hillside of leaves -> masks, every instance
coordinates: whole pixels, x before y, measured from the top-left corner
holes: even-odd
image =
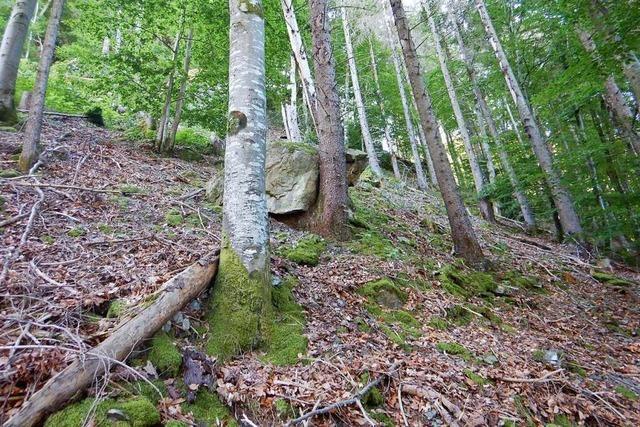
[[[574,257],[567,247],[552,242],[546,235],[527,236],[513,224],[491,225],[474,217],[473,222],[492,267],[488,272],[473,272],[453,258],[445,210],[436,194],[419,192],[390,178],[380,186],[366,174],[349,193],[353,203],[352,240],[338,244],[271,221],[273,321],[270,346],[224,362],[206,356],[207,335],[213,326],[207,322],[207,294],[192,302],[150,341],[140,343],[125,363],[90,389],[86,398],[50,418],[46,426],[102,425],[281,425],[308,412],[353,397],[369,383],[380,380],[362,399],[362,408],[352,404],[309,420],[309,425],[533,425],[640,425],[640,347],[636,338],[640,329],[640,274],[615,263],[590,264]],[[0,345],[3,350],[0,377],[0,421],[6,420],[24,401],[79,354],[105,339],[118,325],[140,311],[162,283],[219,245],[221,208],[206,202],[202,188],[217,158],[209,153],[172,158],[155,155],[149,146],[74,118],[48,118],[43,132],[49,146],[44,163],[35,176],[22,176],[13,170],[21,132],[2,132],[0,211],[2,256],[22,238],[31,206],[41,198],[41,210],[0,292]]]

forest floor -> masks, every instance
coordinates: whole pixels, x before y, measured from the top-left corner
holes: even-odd
[[[142,343],[129,359],[132,369],[119,368],[89,391],[89,398],[49,421],[50,426],[80,425],[94,416],[94,425],[110,425],[105,410],[115,407],[135,411],[124,400],[141,393],[154,415],[134,425],[216,425],[216,419],[224,425],[280,425],[311,410],[351,398],[370,382],[381,378],[377,387],[356,403],[310,419],[308,425],[369,425],[372,418],[378,425],[640,425],[640,274],[615,263],[600,268],[573,256],[570,248],[544,238],[525,235],[513,224],[491,225],[474,217],[473,222],[493,267],[488,273],[471,272],[452,257],[447,221],[439,198],[390,181],[379,188],[366,181],[349,190],[356,209],[351,243],[325,242],[271,220],[273,293],[285,299],[290,288],[295,298],[276,309],[275,345],[223,363],[201,362],[213,374],[208,386],[183,387],[193,363],[186,350],[201,351],[207,338],[206,295],[188,305],[152,342]],[[168,279],[219,245],[221,210],[205,201],[200,190],[213,170],[213,157],[192,161],[158,156],[146,145],[126,141],[120,134],[97,128],[78,119],[47,119],[42,136],[49,153],[35,177],[11,177],[21,133],[0,131],[0,223],[18,219],[0,228],[0,257],[11,260],[0,290],[0,423],[17,410],[23,402],[80,353],[102,341]],[[40,200],[40,208],[22,244],[32,206]],[[164,393],[161,400],[139,377],[144,375]],[[105,400],[99,405],[88,404],[96,395]]]

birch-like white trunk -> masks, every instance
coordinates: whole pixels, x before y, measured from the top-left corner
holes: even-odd
[[[28,33],[29,26],[38,0],[17,0],[13,8],[0,45],[0,122],[13,123],[17,119],[14,100],[16,83],[21,56],[24,44]]]
[[[371,38],[369,38],[370,57],[376,91],[377,98],[381,113],[382,119],[384,122],[384,132],[386,145],[389,148],[393,172],[396,179],[400,180],[401,178],[397,160],[395,143],[392,139],[391,134],[391,128],[390,123],[385,111],[384,102],[380,86],[377,67],[377,63],[375,59],[375,55]]]
[[[559,218],[565,233],[574,239],[582,242],[582,228],[571,197],[561,181],[560,176],[554,167],[551,153],[536,121],[531,108],[526,100],[503,49],[483,0],[475,0],[477,9],[479,13],[494,53],[499,62],[510,92],[518,109],[522,123],[531,143],[532,148],[545,175],[546,180],[551,192],[554,203],[557,209]]]
[[[61,18],[65,3],[65,0],[53,0],[44,40],[35,83],[30,104],[30,110],[23,138],[23,147],[18,163],[19,169],[23,172],[28,172],[31,167],[38,159],[40,152],[40,140],[42,125],[45,101],[50,70],[53,60],[59,28]]]
[[[455,252],[473,266],[478,266],[485,263],[485,259],[471,223],[470,219],[458,190],[447,155],[439,136],[437,121],[433,112],[431,99],[424,82],[419,61],[416,53],[415,46],[410,34],[409,25],[403,9],[401,0],[389,0],[394,18],[399,40],[403,51],[412,89],[422,124],[426,134],[428,147],[434,166],[438,183],[445,205],[451,229]]]
[[[181,35],[183,33],[179,32],[176,35],[175,41],[173,47],[172,68],[167,79],[165,98],[163,105],[161,116],[158,123],[158,127],[156,135],[156,148],[160,151],[166,151],[168,148],[167,144],[169,132],[168,126],[175,78],[175,66],[179,52]]]
[[[174,117],[169,136],[170,150],[174,148],[176,141],[176,135],[180,124],[185,102],[186,92],[189,79],[189,75],[192,55],[193,37],[194,30],[191,28],[188,34],[183,65],[183,74],[175,109]]]
[[[288,140],[298,143],[302,141],[302,138],[298,122],[297,107],[297,94],[296,65],[295,56],[292,55],[291,60],[291,66],[289,76],[290,80],[289,84],[290,88],[290,101],[288,104],[284,103],[282,108],[283,112],[283,120],[287,134]]]
[[[457,94],[449,70],[446,56],[443,50],[440,34],[430,9],[427,1],[423,1],[423,6],[428,17],[428,23],[434,39],[434,43],[441,70],[443,74],[448,94],[454,113],[458,127],[467,155],[475,185],[476,191],[479,196],[479,204],[480,211],[484,219],[488,221],[495,222],[495,218],[493,208],[491,202],[485,197],[480,197],[484,193],[485,181],[481,167],[473,147],[471,139],[467,125],[461,109]]]
[[[309,112],[315,129],[317,124],[316,117],[316,91],[315,84],[308,61],[308,59],[295,13],[293,5],[293,0],[281,0],[281,5],[283,12],[290,42],[300,75],[304,97]]]
[[[527,197],[521,187],[520,181],[512,165],[507,152],[503,144],[495,122],[486,101],[486,97],[479,84],[475,67],[472,56],[467,48],[454,15],[450,12],[449,17],[461,54],[462,59],[465,64],[469,78],[472,84],[472,89],[477,102],[479,112],[487,125],[491,139],[493,140],[500,160],[503,168],[509,179],[512,186],[527,228],[534,230],[536,226],[534,214]],[[515,127],[515,121],[507,102],[506,106],[510,117]],[[522,143],[517,127],[513,130],[516,132],[519,140]],[[490,157],[487,153],[488,160]]]
[[[213,289],[210,307],[212,311],[209,320],[213,331],[208,348],[211,353],[226,356],[254,347],[267,337],[267,316],[270,304],[269,256],[269,227],[266,197],[265,177],[267,122],[266,111],[265,64],[265,24],[261,0],[229,0],[230,19],[229,102],[228,129],[225,152],[222,239],[219,270]]]
[[[349,145],[348,144],[348,129],[351,115],[349,103],[350,99],[350,89],[349,91],[350,84],[350,80],[349,69],[348,65],[345,69],[345,80],[343,101],[341,106],[343,127],[344,141],[345,146]]]
[[[378,160],[373,141],[371,136],[365,107],[361,91],[353,47],[352,44],[346,8],[342,7],[342,20],[348,59],[355,101],[363,140],[368,157],[369,166],[374,174],[379,177],[383,176]]]
[[[428,190],[428,184],[422,166],[421,158],[419,154],[418,145],[418,141],[413,122],[402,76],[402,66],[396,46],[397,37],[391,30],[390,23],[391,15],[385,21],[389,41],[391,48],[391,54],[396,76],[397,83],[404,115],[407,132],[412,152],[416,174],[417,184],[419,189],[424,190]]]

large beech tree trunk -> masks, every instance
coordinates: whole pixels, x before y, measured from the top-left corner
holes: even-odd
[[[284,16],[291,47],[296,60],[301,79],[302,87],[304,94],[304,98],[311,116],[315,128],[317,124],[316,119],[316,99],[317,95],[314,81],[308,61],[307,55],[297,21],[293,4],[293,0],[281,0],[281,5]]]
[[[22,50],[28,33],[29,25],[38,0],[17,0],[14,5],[8,22],[4,32],[3,38],[0,47],[0,122],[10,123],[14,123],[17,119],[14,101],[16,83]]]
[[[376,91],[376,95],[382,118],[384,122],[384,127],[385,141],[390,153],[393,172],[396,179],[400,180],[401,178],[396,155],[396,148],[391,136],[391,128],[389,120],[385,112],[384,101],[380,86],[375,55],[371,38],[369,38],[369,43],[371,63]]]
[[[487,125],[491,139],[493,140],[496,148],[503,168],[507,175],[512,186],[527,228],[532,229],[536,228],[535,218],[529,202],[522,188],[518,177],[514,170],[505,147],[504,147],[492,114],[487,104],[485,95],[480,87],[472,57],[467,48],[462,37],[456,18],[450,13],[449,18],[468,74],[480,113]]]
[[[81,396],[85,390],[98,378],[108,372],[118,362],[122,362],[130,355],[132,350],[144,340],[152,336],[184,306],[206,289],[216,274],[218,263],[217,253],[208,255],[165,283],[162,289],[156,293],[157,297],[154,302],[135,317],[122,325],[105,340],[89,352],[85,353],[70,365],[52,378],[22,406],[18,412],[3,427],[33,427],[41,424],[46,416]]]
[[[567,236],[579,242],[583,240],[581,224],[570,195],[562,183],[559,174],[554,167],[551,153],[535,119],[531,108],[526,100],[503,49],[483,0],[475,0],[477,9],[479,13],[491,45],[498,60],[510,92],[518,109],[523,126],[532,146],[534,152],[543,171],[561,222],[563,229]]]
[[[473,229],[470,219],[458,190],[446,153],[441,141],[430,97],[426,89],[419,63],[401,0],[389,0],[395,21],[397,31],[403,51],[413,93],[426,137],[429,150],[434,166],[439,187],[443,197],[451,229],[455,252],[471,265],[478,266],[485,263],[484,256]]]
[[[229,101],[228,131],[225,151],[222,244],[219,269],[210,302],[210,337],[207,347],[209,353],[224,358],[255,347],[267,339],[267,320],[270,309],[269,228],[265,186],[266,134],[267,129],[265,75],[265,23],[261,1],[229,0],[230,22]]]
[[[347,178],[344,141],[343,124],[341,118],[339,96],[336,79],[334,58],[331,46],[328,0],[311,0],[310,6],[311,10],[310,22],[313,44],[313,60],[315,76],[318,85],[317,102],[318,121],[317,126],[319,142],[319,160],[320,174],[318,199],[309,217],[310,227],[322,235],[343,240],[349,237],[347,225],[348,213]]]
[[[378,160],[373,141],[371,136],[365,107],[360,86],[354,52],[352,44],[346,8],[342,7],[342,21],[346,47],[355,101],[363,140],[368,157],[369,166],[374,174],[379,177],[383,176]]]
[[[170,146],[169,149],[173,149],[176,141],[176,136],[181,120],[186,94],[187,87],[189,80],[189,76],[192,52],[193,36],[194,30],[190,29],[188,34],[183,67],[183,74],[175,109],[174,117],[169,136],[169,142]]]
[[[418,148],[418,138],[416,134],[407,99],[404,83],[402,78],[401,63],[396,46],[397,37],[392,33],[389,20],[391,16],[385,20],[389,42],[391,46],[391,54],[396,76],[397,83],[404,115],[405,123],[413,157],[416,174],[417,184],[419,189],[424,190],[428,190],[428,184],[424,173]]]
[[[49,74],[55,51],[60,21],[66,0],[53,0],[51,10],[39,63],[38,70],[30,104],[30,110],[23,138],[23,147],[18,163],[19,169],[23,172],[28,172],[37,159],[40,153],[40,140],[45,101]]]
[[[480,196],[484,193],[485,181],[481,167],[472,145],[471,139],[467,125],[461,109],[457,94],[449,70],[446,56],[443,50],[439,32],[428,5],[428,1],[423,1],[423,6],[428,17],[429,26],[434,38],[435,47],[441,70],[443,74],[449,97],[454,113],[458,127],[469,162],[478,198],[480,211],[484,219],[491,222],[495,222],[495,217],[492,204],[487,198]]]

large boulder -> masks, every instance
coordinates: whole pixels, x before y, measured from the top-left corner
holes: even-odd
[[[367,166],[368,164],[368,157],[366,152],[360,150],[354,149],[346,149],[345,153],[346,157],[347,170],[347,174],[349,186],[354,186],[357,182],[360,176]]]
[[[273,214],[284,214],[308,210],[316,200],[319,175],[319,161],[317,147],[307,144],[279,140],[270,142],[267,146],[266,170],[267,174],[266,188],[268,211]]]

